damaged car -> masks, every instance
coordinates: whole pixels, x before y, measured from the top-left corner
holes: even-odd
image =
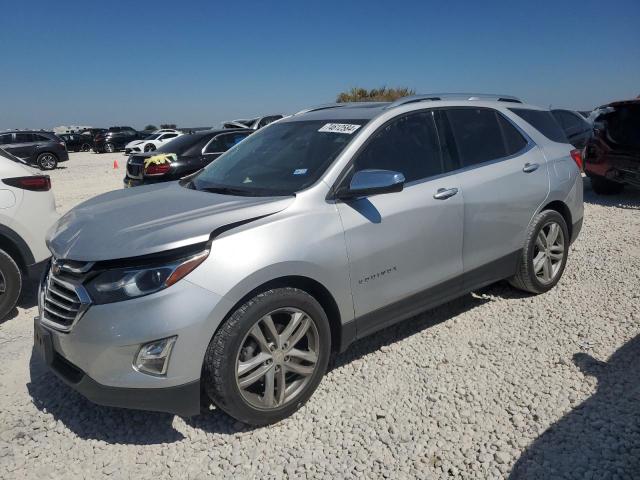
[[[604,195],[620,193],[626,185],[640,188],[640,99],[614,102],[599,109],[599,113],[594,120],[594,136],[586,146],[584,156],[584,171],[591,181],[592,187],[595,193]]]

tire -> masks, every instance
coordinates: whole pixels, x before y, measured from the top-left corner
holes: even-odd
[[[203,380],[205,391],[212,402],[219,408],[234,418],[247,424],[258,426],[272,424],[289,416],[302,407],[318,386],[327,368],[331,350],[331,337],[328,319],[320,304],[310,294],[295,288],[277,288],[260,293],[235,310],[214,334],[206,352],[203,368]],[[270,333],[267,316],[276,330],[277,337]],[[254,334],[256,328],[263,336],[261,341]],[[283,378],[291,391],[281,388]],[[292,325],[289,335],[285,337],[287,324]],[[272,395],[268,396],[265,391],[270,383]],[[285,338],[294,341],[293,345],[285,344]],[[244,372],[240,372],[242,362],[247,368]]]
[[[0,320],[5,318],[13,309],[16,305],[22,289],[22,275],[20,270],[13,258],[7,254],[4,250],[0,250]]]
[[[590,178],[593,191],[597,194],[602,195],[611,195],[618,194],[622,192],[624,188],[624,184],[612,181],[604,177],[600,176],[596,176],[592,175]]]
[[[115,146],[111,143],[106,143],[104,146],[104,151],[107,153],[111,153],[115,152]]]
[[[146,144],[144,148],[144,152],[148,152],[155,151],[156,149],[155,145],[151,144]]]
[[[566,223],[562,215],[553,210],[545,210],[537,215],[531,223],[527,231],[524,244],[516,273],[509,281],[514,287],[527,292],[538,294],[546,292],[555,286],[561,278],[567,261],[570,238]],[[558,227],[556,239],[547,250],[546,248],[553,224]],[[544,236],[544,241],[540,236]]]
[[[87,152],[91,150],[91,145],[87,143],[82,144],[80,151],[81,150],[83,152]]]
[[[57,166],[58,160],[55,154],[48,152],[44,152],[39,154],[36,162],[38,166],[41,170],[54,170]]]

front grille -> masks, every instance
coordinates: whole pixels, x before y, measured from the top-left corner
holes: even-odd
[[[41,322],[61,331],[69,331],[84,312],[88,306],[89,302],[89,298],[83,286],[66,281],[49,272],[44,280],[41,291]]]

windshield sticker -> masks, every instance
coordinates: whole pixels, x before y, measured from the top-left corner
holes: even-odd
[[[352,124],[332,123],[327,123],[317,131],[319,132],[336,133],[346,134],[351,135],[361,127],[361,125]]]
[[[298,169],[294,170],[293,175],[303,175],[307,173],[308,169],[304,168],[306,169]]]

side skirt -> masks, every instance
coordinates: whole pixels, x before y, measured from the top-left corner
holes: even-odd
[[[382,329],[426,311],[485,286],[510,277],[515,274],[521,251],[519,250],[499,259],[430,288],[419,292],[399,301],[359,317],[349,324],[343,326],[341,347],[342,352],[354,341],[362,338]],[[355,322],[355,329],[351,324]]]

